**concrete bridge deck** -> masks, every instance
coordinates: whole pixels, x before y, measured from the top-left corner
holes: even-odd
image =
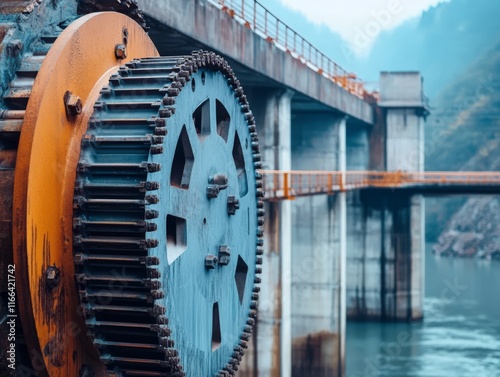
[[[227,59],[245,88],[259,87],[288,89],[294,91],[293,110],[332,111],[347,115],[355,120],[370,125],[374,123],[374,110],[370,103],[360,98],[359,91],[350,84],[344,84],[341,80],[350,80],[347,72],[329,62],[326,57],[309,44],[304,47],[304,51],[308,49],[318,56],[318,61],[313,66],[291,50],[285,51],[282,44],[276,42],[277,37],[266,37],[251,26],[254,15],[250,12],[252,20],[248,23],[236,22],[234,18],[235,12],[232,8],[228,10],[227,5],[236,2],[226,1],[226,9],[213,0],[138,0],[139,5],[148,19],[148,24],[152,26],[150,34],[162,55],[185,54],[198,49],[209,49],[218,52]],[[272,15],[267,13],[265,22],[270,22]],[[243,1],[249,5],[255,6],[254,1]],[[326,67],[314,67],[323,63]],[[261,15],[263,11],[259,9],[257,14]],[[274,27],[280,27],[276,20]],[[287,28],[291,36],[293,30]]]

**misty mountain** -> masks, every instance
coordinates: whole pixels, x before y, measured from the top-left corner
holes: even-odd
[[[447,87],[437,98],[434,113],[427,123],[426,136],[426,170],[500,171],[500,43],[487,52],[458,79]],[[449,255],[469,256],[476,253],[487,258],[500,256],[500,196],[427,199],[427,239],[434,240],[440,235],[435,250],[438,254]]]
[[[500,29],[497,24],[500,16],[500,1],[492,0],[453,0],[446,3],[441,3],[423,13],[420,18],[408,21],[399,27],[380,34],[368,57],[362,61],[358,69],[359,75],[368,79],[377,78],[379,71],[388,70],[418,70],[423,74],[426,94],[433,99],[448,83],[457,78],[460,74],[500,40]]]
[[[378,81],[380,71],[396,70],[394,71],[417,70],[423,74],[426,93],[431,99],[435,98],[444,87],[454,80],[486,51],[492,48],[500,39],[500,29],[497,22],[500,17],[500,0],[453,0],[439,4],[427,10],[419,17],[412,19],[389,31],[382,31],[378,36],[368,55],[362,58],[354,53],[356,46],[350,46],[337,34],[324,25],[317,25],[305,19],[304,16],[283,6],[279,0],[270,0],[262,4],[274,14],[330,58],[347,70],[356,73],[361,79],[371,82]],[[357,39],[361,41],[369,36],[361,26]],[[380,22],[374,16],[370,21]],[[367,0],[367,7],[371,6]]]

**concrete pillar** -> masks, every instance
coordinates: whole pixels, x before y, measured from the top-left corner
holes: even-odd
[[[342,235],[345,230],[345,194],[338,194],[329,196],[314,196],[295,199],[292,204],[293,233],[292,238],[292,334],[293,338],[292,365],[292,376],[310,376],[319,377],[344,376],[344,359],[345,311],[342,279],[345,279],[345,263],[343,259],[345,255],[345,239]],[[345,170],[345,120],[331,113],[298,112],[293,114],[292,127],[292,170]]]
[[[373,319],[411,321],[422,318],[424,287],[424,252],[425,244],[424,201],[421,195],[413,195],[401,191],[391,192],[383,190],[366,190],[349,194],[348,237],[348,263],[347,314],[350,319]],[[422,81],[419,73],[414,72],[392,73],[383,72],[381,76],[381,96],[376,113],[378,117],[373,133],[370,137],[370,144],[376,148],[371,153],[371,157],[376,156],[376,161],[371,161],[369,166],[384,167],[388,171],[424,171],[424,133],[426,106],[422,91]],[[352,159],[351,168],[358,168],[359,156]],[[382,157],[380,146],[384,138],[385,150]]]
[[[251,346],[242,362],[238,376],[251,377],[291,377],[291,282],[289,278],[291,269],[291,203],[287,201],[275,203],[266,203],[265,239],[258,321]],[[268,89],[256,89],[247,91],[251,109],[255,115],[264,169],[279,170],[291,170],[291,100],[294,92],[284,90]]]
[[[363,192],[356,190],[347,193],[347,262],[346,310],[348,319],[363,317],[380,316],[380,265],[379,261],[381,240],[380,239],[381,227],[380,217],[366,209]],[[349,122],[347,128],[347,170],[352,172],[369,170],[371,160],[369,144],[371,129],[367,126]]]
[[[381,73],[381,97],[379,105],[386,113],[386,170],[391,171],[397,170],[419,172],[424,171],[424,138],[425,118],[427,114],[426,101],[423,92],[423,80],[418,72],[400,72],[396,73],[385,72]],[[422,318],[423,312],[424,280],[425,231],[424,202],[423,195],[415,195],[405,199],[408,207],[408,227],[404,230],[409,233],[403,237],[408,238],[404,244],[405,250],[397,250],[408,255],[408,274],[403,278],[409,280],[404,284],[405,292],[400,292],[401,296],[408,296],[407,302],[408,307],[403,309],[406,319],[398,315],[398,319],[416,320]]]

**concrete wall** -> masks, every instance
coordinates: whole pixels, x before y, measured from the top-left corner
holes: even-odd
[[[310,69],[304,64],[247,28],[233,19],[206,0],[138,0],[139,5],[147,16],[181,33],[190,39],[201,43],[211,49],[216,51],[240,64],[254,72],[260,79],[264,78],[296,91],[343,113],[369,124],[373,124],[373,113],[371,105],[357,97]],[[161,40],[155,41],[162,52]],[[169,36],[165,34],[164,39],[168,40]]]
[[[379,106],[384,107],[395,107],[413,108],[423,107],[425,100],[423,88],[423,80],[419,72],[411,71],[406,72],[381,72],[379,84],[380,86],[380,95]]]

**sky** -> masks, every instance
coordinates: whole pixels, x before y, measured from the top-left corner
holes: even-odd
[[[366,56],[369,52],[371,47],[382,30],[389,30],[395,28],[405,21],[418,16],[430,7],[448,0],[323,0],[279,0],[282,5],[292,10],[300,13],[308,20],[318,25],[324,25],[341,36],[355,54],[361,56]]]

